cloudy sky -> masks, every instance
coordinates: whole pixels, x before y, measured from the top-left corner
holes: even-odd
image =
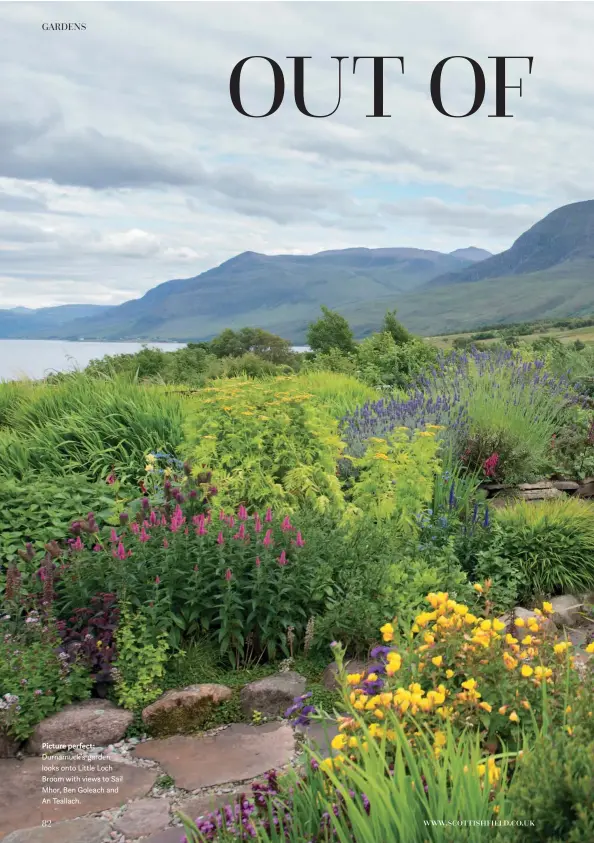
[[[592,94],[594,3],[522,3],[439,2],[193,3],[14,3],[0,2],[0,307],[41,306],[75,302],[120,303],[167,279],[191,277],[243,251],[307,253],[356,246],[410,246],[448,251],[471,244],[500,252],[523,231],[558,205],[594,197],[591,143],[594,114]],[[436,62],[449,55],[469,55],[481,63],[487,75],[487,93],[482,110],[467,119],[450,119],[436,112],[429,95],[429,81]],[[232,67],[247,55],[267,55],[281,63],[287,82],[285,101],[274,117],[249,119],[235,112],[228,93]],[[353,77],[351,60],[343,63],[342,104],[333,116],[319,120],[298,113],[292,94],[292,61],[284,57],[307,54],[306,104],[313,113],[331,112],[337,102],[337,63],[330,56],[404,55],[404,76],[395,62],[387,62],[385,101],[390,118],[373,119],[371,62],[361,62]],[[525,61],[510,62],[510,84],[523,77],[523,96],[508,91],[510,119],[488,118],[494,107],[494,64],[488,55],[534,55],[532,76]],[[271,101],[271,72],[264,62],[250,62],[243,77],[244,104],[253,114],[267,110]],[[473,97],[472,77],[463,61],[444,71],[444,106],[458,113],[468,110]],[[86,31],[43,31],[43,22],[85,22]]]

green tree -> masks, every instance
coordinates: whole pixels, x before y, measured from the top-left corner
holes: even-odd
[[[323,316],[315,322],[310,324],[307,331],[307,342],[314,353],[328,353],[332,349],[337,349],[346,354],[354,353],[356,349],[356,344],[353,333],[346,319],[336,312],[331,310],[325,306],[321,307]]]
[[[259,328],[243,328],[236,332],[231,329],[226,329],[209,343],[210,352],[219,358],[230,357],[240,357],[246,354],[251,353],[271,362],[280,364],[293,362],[294,356],[290,342],[278,336]]]
[[[390,333],[396,345],[403,345],[413,340],[413,337],[397,319],[396,314],[397,312],[395,308],[394,310],[386,312],[381,330],[382,334],[384,332]]]

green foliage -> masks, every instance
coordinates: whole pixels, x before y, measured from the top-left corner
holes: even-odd
[[[69,658],[60,647],[60,640],[53,619],[41,616],[38,612],[32,611],[27,616],[25,622],[16,634],[6,632],[6,620],[0,616],[0,735],[4,732],[18,741],[28,739],[37,724],[69,703],[89,697],[92,682],[87,671],[79,661]]]
[[[92,480],[105,479],[114,469],[119,479],[135,484],[142,471],[147,450],[174,451],[182,440],[182,406],[178,397],[153,388],[134,386],[126,378],[92,379],[81,373],[75,373],[54,384],[39,382],[32,391],[27,384],[27,400],[16,402],[6,414],[6,422],[11,436],[0,436],[0,476],[29,480],[30,474],[85,475]],[[0,384],[0,394],[5,387]]]
[[[328,506],[341,507],[343,502],[341,489],[336,473],[336,465],[343,448],[338,432],[338,422],[311,400],[312,394],[303,391],[299,378],[277,378],[261,384],[231,379],[205,389],[189,402],[184,451],[194,464],[212,471],[212,483],[217,489],[216,502],[223,506],[234,506],[242,502],[246,505],[260,507],[280,503],[288,510],[293,510],[298,503],[306,500],[322,509]]]
[[[30,542],[37,549],[41,549],[48,541],[65,539],[69,534],[69,526],[74,519],[86,516],[91,510],[99,521],[109,522],[119,506],[116,499],[117,485],[109,485],[104,482],[92,483],[81,477],[73,475],[67,478],[42,475],[32,480],[21,481],[10,478],[0,478],[0,521],[3,527],[0,537],[0,561],[8,562],[17,558],[17,552]]]
[[[391,311],[387,311],[385,315],[381,331],[386,332],[391,335],[396,345],[402,345],[410,343],[413,339],[412,336],[396,318],[397,311],[394,309]]]
[[[417,514],[433,499],[434,477],[440,473],[440,463],[438,457],[439,442],[435,436],[435,430],[411,431],[404,427],[395,430],[385,438],[371,437],[365,455],[351,460],[359,473],[351,491],[351,505],[346,518],[360,517],[364,512],[367,517],[379,520],[392,519],[405,532],[415,531]]]
[[[553,439],[549,458],[550,462],[551,472],[562,477],[574,478],[581,481],[594,475],[594,412],[580,407],[573,407],[569,418]]]
[[[356,346],[353,332],[346,319],[336,312],[322,306],[322,317],[309,325],[307,332],[307,342],[312,351],[316,353],[328,353],[333,349],[337,349],[345,354],[354,353]]]
[[[497,555],[518,567],[521,575],[521,597],[525,598],[537,594],[552,594],[562,592],[580,592],[590,590],[594,584],[594,522],[591,503],[577,499],[567,498],[538,502],[523,502],[497,511],[495,527],[498,536]]]
[[[230,329],[225,330],[207,344],[208,350],[218,358],[231,357],[241,357],[248,354],[252,354],[272,363],[281,364],[294,364],[296,357],[289,341],[260,328],[243,328],[237,332]]]
[[[586,680],[586,685],[572,701],[565,728],[545,731],[527,751],[517,766],[508,797],[510,821],[518,823],[500,831],[496,843],[583,843],[594,839],[594,718],[592,710],[592,694],[594,690],[591,680]],[[530,823],[519,824],[521,819]]]
[[[390,332],[371,334],[358,345],[356,355],[358,376],[365,382],[372,386],[396,389],[407,389],[412,381],[435,364],[437,353],[436,349],[420,340],[412,338],[406,342],[396,342]]]
[[[161,684],[164,673],[164,667],[169,659],[167,633],[163,631],[154,639],[150,632],[149,624],[141,611],[133,613],[129,605],[122,603],[120,607],[120,623],[115,637],[117,650],[115,694],[118,704],[131,711],[139,711],[160,696],[162,692]]]

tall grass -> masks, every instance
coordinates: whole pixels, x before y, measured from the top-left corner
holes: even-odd
[[[26,477],[33,473],[48,472],[55,474],[82,473],[93,479],[105,478],[114,468],[120,479],[134,481],[143,473],[145,453],[150,450],[175,451],[182,439],[182,405],[178,396],[168,394],[156,387],[142,387],[129,378],[91,379],[80,373],[75,373],[55,383],[3,384],[0,388],[0,405],[5,429],[0,437],[0,476]]]
[[[365,402],[377,400],[379,393],[374,389],[364,384],[353,376],[331,372],[322,371],[301,373],[293,380],[296,386],[306,392],[313,394],[314,400],[322,406],[335,418],[340,418]]]
[[[347,759],[329,769],[314,752],[303,774],[292,770],[273,788],[265,789],[255,804],[260,804],[260,817],[245,804],[234,811],[221,811],[218,834],[215,817],[211,831],[207,820],[196,824],[182,815],[188,843],[222,842],[255,840],[261,843],[320,843],[331,840],[350,843],[483,843],[486,829],[494,819],[503,819],[506,811],[507,769],[511,756],[497,757],[500,778],[489,787],[479,772],[479,764],[485,764],[478,735],[467,734],[455,737],[448,727],[446,744],[437,756],[425,733],[413,750],[399,722],[395,717],[389,726],[395,731],[393,766],[388,765],[385,739],[377,741],[365,729],[368,749],[356,764]]]

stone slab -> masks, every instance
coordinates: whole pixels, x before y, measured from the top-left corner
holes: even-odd
[[[147,741],[133,750],[133,756],[155,760],[172,777],[178,787],[188,790],[195,790],[222,784],[248,780],[256,777],[273,768],[284,766],[289,762],[294,750],[294,738],[292,728],[285,724],[272,723],[259,726],[252,726],[245,724],[233,724],[228,728],[210,736],[177,736],[161,740]]]
[[[164,798],[143,798],[130,803],[122,815],[114,823],[114,829],[124,834],[127,839],[135,839],[165,829],[170,822],[170,802]]]
[[[307,742],[320,758],[328,758],[337,753],[332,749],[331,742],[335,736],[339,733],[338,727],[335,721],[324,722],[316,721],[305,727],[300,727],[299,731],[303,733]]]
[[[112,761],[57,761],[39,758],[26,758],[22,761],[9,759],[0,761],[0,839],[9,832],[33,826],[41,826],[43,821],[50,820],[54,823],[120,807],[129,800],[145,796],[155,783],[158,774],[153,770]],[[104,784],[90,781],[104,776],[122,778],[122,780]],[[104,793],[78,793],[78,788],[104,788]],[[42,782],[42,776],[61,778],[61,782]],[[58,789],[56,793],[42,793],[42,786]],[[65,795],[64,786],[76,789],[74,793]],[[67,777],[79,778],[74,782],[64,782]],[[54,803],[54,799],[72,801]],[[41,799],[49,799],[49,803],[43,804]],[[108,788],[117,792],[107,793]],[[65,769],[75,766],[75,770]]]
[[[108,822],[104,820],[93,818],[84,818],[71,821],[55,823],[49,826],[29,828],[12,832],[3,839],[3,843],[103,843],[104,839],[110,834],[110,828]]]

